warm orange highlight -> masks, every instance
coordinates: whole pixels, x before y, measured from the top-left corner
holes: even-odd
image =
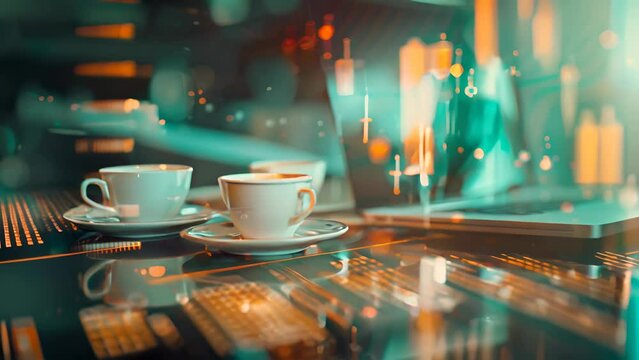
[[[476,60],[479,65],[485,65],[498,53],[497,18],[497,11],[496,0],[475,0],[475,42]]]
[[[457,64],[453,64],[450,69],[450,74],[455,78],[459,78],[463,74],[464,70],[462,65],[458,63]]]
[[[390,144],[388,140],[384,138],[378,138],[371,140],[368,151],[369,160],[374,164],[383,164],[387,162],[390,157],[391,148]]]
[[[131,153],[135,146],[135,142],[133,138],[124,138],[120,139],[116,138],[107,138],[103,139],[77,139],[75,142],[75,152],[78,154],[94,153],[103,154]]]
[[[536,59],[545,67],[549,67],[555,62],[556,58],[555,47],[558,45],[555,40],[555,18],[554,8],[550,0],[540,0],[537,8],[537,12],[534,17],[532,22],[533,40],[533,53]]]
[[[331,25],[324,25],[319,28],[318,33],[318,37],[323,40],[326,41],[330,40],[333,36],[335,31],[334,27]]]
[[[362,316],[366,318],[371,319],[376,317],[378,313],[377,309],[371,306],[365,306],[362,310],[361,312]]]
[[[431,68],[435,73],[439,79],[443,79],[447,77],[450,71],[452,65],[453,55],[453,48],[452,43],[442,40],[433,45],[430,49],[431,57]]]
[[[394,157],[395,162],[395,166],[394,170],[390,171],[389,172],[389,176],[390,175],[394,178],[393,183],[393,194],[396,195],[400,195],[401,191],[400,190],[400,183],[399,181],[402,174],[401,170],[400,169],[400,155],[396,154]]]
[[[156,278],[164,276],[166,273],[166,267],[161,265],[156,265],[158,266],[150,266],[148,269],[148,274],[152,277]]]
[[[518,0],[517,9],[518,14],[518,18],[522,20],[527,20],[531,18],[533,14],[534,6],[534,0]]]
[[[75,66],[74,73],[79,76],[98,77],[111,77],[130,78],[138,76],[138,71],[136,62],[129,60],[124,61],[108,62],[82,63]]]
[[[409,176],[416,175],[423,173],[427,175],[432,175],[434,172],[434,142],[433,131],[431,127],[425,126],[422,123],[413,128],[405,140],[404,143],[405,154],[407,163],[404,174]]]
[[[129,113],[140,108],[140,104],[139,100],[128,98],[130,99],[119,100],[121,99],[111,100],[98,100],[88,101],[82,104],[82,108],[87,110],[99,112],[120,112]]]
[[[115,24],[103,25],[87,26],[77,27],[75,30],[75,34],[80,37],[99,38],[130,40],[135,39],[135,25],[131,23],[124,23],[122,24]]]

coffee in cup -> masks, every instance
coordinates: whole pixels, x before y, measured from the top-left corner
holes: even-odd
[[[230,213],[231,219],[243,237],[257,239],[275,239],[292,237],[304,219],[310,215],[316,202],[316,195],[311,186],[312,178],[304,174],[289,174],[252,173],[228,175],[218,178],[222,199]]]
[[[271,173],[294,174],[305,174],[312,177],[312,186],[316,193],[319,193],[322,187],[326,173],[326,162],[321,160],[278,160],[274,161],[259,161],[253,162],[248,166],[251,173]]]
[[[99,169],[100,178],[90,178],[83,181],[81,185],[81,197],[91,207],[109,212],[125,221],[133,222],[156,221],[171,219],[177,216],[184,203],[190,187],[192,168],[184,165],[150,164],[146,165],[136,165],[118,166]],[[97,185],[102,192],[103,205],[87,197],[87,188],[91,185]]]

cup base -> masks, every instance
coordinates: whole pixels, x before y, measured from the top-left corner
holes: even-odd
[[[241,240],[283,240],[290,239],[295,237],[295,233],[291,234],[292,235],[274,236],[267,236],[269,237],[263,236],[258,236],[260,237],[252,236],[247,236],[240,233],[238,239]]]

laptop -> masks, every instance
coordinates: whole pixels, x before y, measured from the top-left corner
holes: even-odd
[[[448,230],[563,237],[586,238],[599,238],[634,229],[639,228],[639,209],[625,205],[615,199],[595,198],[587,198],[580,189],[559,187],[548,189],[530,187],[504,193],[496,196],[465,200],[461,199],[438,202],[430,205],[413,205],[385,206],[362,209],[362,213],[367,222],[374,224],[387,224]]]
[[[457,127],[464,141],[451,137],[450,114],[441,115],[439,108],[432,125],[435,136],[435,172],[425,178],[428,183],[424,186],[422,174],[409,173],[411,156],[407,151],[411,134],[402,133],[399,89],[390,82],[384,87],[369,87],[346,98],[330,93],[331,104],[339,128],[357,209],[369,224],[410,226],[435,229],[580,238],[599,238],[639,227],[639,209],[635,201],[626,201],[637,198],[635,186],[590,189],[568,185],[543,185],[533,173],[551,174],[561,167],[565,168],[564,181],[545,181],[546,184],[567,184],[571,174],[570,165],[556,161],[571,158],[569,141],[565,141],[563,152],[545,152],[541,160],[531,160],[531,155],[517,147],[515,136],[506,125],[492,133],[480,129],[481,136],[468,135],[480,119],[469,116],[469,112],[480,110],[483,114],[490,113],[491,103],[469,98],[455,110],[459,117]],[[369,121],[358,121],[364,105],[368,106]],[[563,145],[558,135],[552,150]],[[494,122],[503,124],[507,119],[501,118]],[[447,134],[444,139],[437,134]],[[463,124],[463,116],[469,119]],[[398,55],[392,54],[387,60]]]

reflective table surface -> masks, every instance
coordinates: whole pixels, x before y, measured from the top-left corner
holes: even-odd
[[[72,192],[42,191],[2,195],[0,205],[3,229],[0,241],[0,330],[3,359],[32,358],[198,358],[459,359],[510,359],[623,358],[637,355],[632,343],[626,344],[626,334],[634,334],[636,305],[631,289],[633,267],[639,264],[637,233],[631,231],[601,239],[573,239],[434,231],[396,227],[354,226],[339,239],[324,241],[297,254],[271,257],[233,256],[174,236],[146,239],[118,239],[79,230],[60,215],[80,202]]]

